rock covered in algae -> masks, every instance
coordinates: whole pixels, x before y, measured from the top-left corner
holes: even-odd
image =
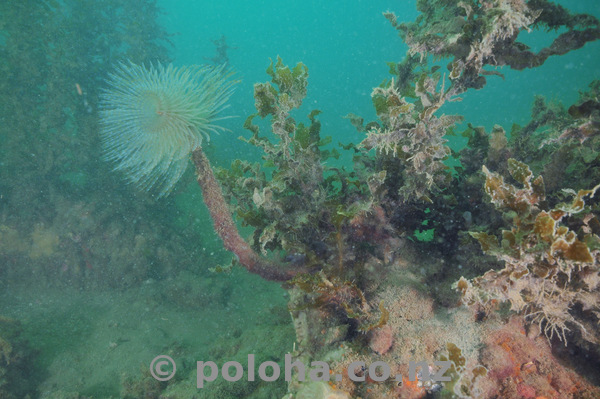
[[[304,385],[300,391],[295,395],[294,399],[349,399],[351,398],[347,393],[332,387],[327,383],[323,382],[311,382],[311,383]],[[287,396],[283,399],[291,399],[293,396]]]

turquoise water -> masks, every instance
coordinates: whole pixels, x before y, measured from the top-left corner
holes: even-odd
[[[175,42],[174,62],[181,65],[203,62],[214,55],[215,49],[210,40],[226,35],[229,46],[235,47],[228,53],[231,66],[242,80],[231,102],[231,113],[240,117],[228,124],[234,135],[215,138],[226,141],[241,134],[239,127],[247,115],[253,112],[252,89],[254,83],[266,80],[264,72],[270,60],[280,56],[288,65],[302,62],[308,66],[310,75],[309,92],[302,113],[307,114],[314,107],[323,111],[321,118],[325,132],[344,142],[360,140],[360,136],[343,117],[350,112],[366,111],[365,117],[373,118],[370,96],[371,88],[379,85],[389,69],[385,62],[401,59],[407,48],[382,16],[382,11],[393,9],[394,2],[356,2],[351,6],[344,2],[310,3],[295,1],[282,5],[276,2],[240,3],[213,3],[208,5],[194,2],[165,5],[165,14],[160,18],[170,31],[178,33],[171,39]],[[414,5],[406,7],[409,19],[415,15]]]
[[[405,1],[329,1],[325,3],[314,3],[303,1],[291,1],[282,6],[278,1],[209,3],[180,1],[163,5],[166,14],[160,18],[169,31],[177,34],[172,39],[175,44],[174,62],[180,65],[200,63],[214,55],[214,47],[210,41],[225,35],[230,46],[238,48],[229,52],[231,65],[243,79],[232,100],[232,113],[243,118],[252,112],[252,84],[266,80],[264,73],[269,61],[279,56],[289,65],[302,61],[309,67],[310,79],[307,99],[304,106],[306,115],[313,107],[322,110],[321,119],[326,133],[343,142],[358,142],[362,138],[347,121],[341,118],[351,112],[362,116],[367,120],[373,120],[375,116],[371,105],[370,91],[388,77],[388,62],[400,62],[404,57],[407,47],[381,14],[386,11],[395,12],[401,21],[412,21],[417,17],[416,1]],[[513,123],[525,124],[528,120],[534,95],[541,95],[569,103],[575,101],[579,90],[600,76],[597,61],[600,43],[589,43],[582,50],[559,57],[552,57],[540,68],[513,72],[506,67],[498,69],[506,78],[490,77],[485,90],[469,92],[461,103],[447,104],[446,112],[464,115],[473,124],[491,129],[495,123],[509,130]],[[564,1],[556,2],[575,12],[600,16],[600,6],[592,0],[582,1]],[[554,35],[535,31],[531,33],[522,32],[519,38],[532,47],[548,44]],[[231,128],[239,128],[239,123],[232,121]],[[498,112],[497,103],[502,104],[502,112]]]
[[[598,200],[586,197],[586,208],[559,221],[573,232],[577,244],[548,261],[537,215],[572,200],[567,189],[591,189],[599,183],[598,92],[584,118],[566,113],[592,81],[600,79],[600,40],[564,55],[551,57],[540,67],[520,71],[497,67],[504,77],[488,76],[486,87],[461,93],[462,102],[446,102],[435,115],[463,115],[455,131],[482,125],[488,133],[498,124],[510,133],[513,125],[527,126],[536,95],[565,107],[533,133],[547,132],[554,139],[564,132],[584,134],[542,153],[532,144],[508,144],[496,151],[473,145],[460,162],[476,171],[453,170],[454,178],[447,186],[407,200],[399,192],[406,186],[419,193],[428,181],[408,172],[413,164],[390,154],[407,145],[406,141],[387,152],[343,150],[337,144],[358,144],[366,138],[344,116],[351,113],[377,121],[371,91],[391,78],[389,63],[402,62],[409,47],[382,14],[392,10],[403,23],[418,17],[416,0],[296,1],[90,1],[65,0],[41,2],[4,2],[0,13],[0,399],[187,398],[312,398],[600,397],[597,310],[599,251]],[[120,90],[106,78],[125,59],[138,64],[172,63],[177,68],[210,62],[218,50],[212,41],[226,37],[228,65],[238,81],[218,124],[226,129],[202,144],[229,202],[215,211],[204,204],[215,186],[197,184],[186,152],[186,173],[164,198],[127,183],[127,174],[106,159],[102,142],[111,90]],[[497,258],[483,253],[468,231],[487,232],[496,238],[517,225],[524,252],[555,266],[573,267],[573,285],[587,293],[585,304],[571,291],[564,273],[557,278],[572,302],[568,332],[548,334],[549,317],[528,321],[506,303],[495,310],[496,298],[473,310],[458,305],[459,297],[452,285],[463,275],[470,280],[515,259],[514,251]],[[311,142],[309,148],[343,152],[340,158],[319,159],[317,172],[306,172],[307,147],[297,144],[289,161],[282,155],[264,158],[261,149],[237,138],[252,136],[242,123],[255,111],[254,84],[271,80],[265,71],[279,56],[290,68],[302,61],[308,68],[308,90],[301,107],[290,115],[309,126],[308,112],[319,109],[320,139],[331,136],[331,143]],[[248,354],[255,354],[257,363],[269,361],[282,367],[286,353],[302,361],[327,361],[334,375],[354,360],[388,362],[397,373],[410,361],[453,360],[452,382],[442,386],[390,382],[353,384],[347,378],[303,384],[257,381],[228,382],[220,378],[198,389],[196,361],[238,362],[245,366]],[[514,195],[527,197],[526,211],[493,207],[483,189],[482,160],[507,181]],[[545,178],[547,199],[537,198],[516,174],[509,178],[508,158],[519,157]],[[238,240],[227,249],[236,226],[243,240],[255,240],[249,258],[268,269],[273,263],[296,277],[286,282],[244,264],[244,249]],[[167,114],[162,107],[167,86],[143,91],[137,109],[152,109],[145,126]],[[234,159],[264,162],[265,180],[228,175]],[[177,373],[171,381],[160,382],[151,375],[151,363],[158,354],[175,358]],[[563,31],[521,31],[518,39],[537,52]],[[598,1],[557,1],[573,12],[600,16]],[[454,151],[467,148],[467,139],[459,135],[445,137]],[[270,140],[270,116],[257,123]],[[428,59],[446,73],[449,60]],[[512,287],[522,283],[520,271],[510,275]],[[524,266],[530,277],[539,271],[535,262]],[[230,210],[237,225],[228,226],[224,214]],[[516,245],[505,233],[502,249]],[[478,384],[482,366],[490,382]],[[138,148],[122,158],[134,158],[144,151]],[[134,164],[142,170],[154,160]],[[211,217],[222,223],[215,233]],[[456,167],[459,160],[441,160]],[[580,335],[579,325],[592,336]]]

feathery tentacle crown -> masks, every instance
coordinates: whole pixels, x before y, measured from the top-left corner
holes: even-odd
[[[195,66],[177,68],[172,65],[165,67],[161,65],[146,67],[131,63],[119,65],[116,71],[108,76],[108,88],[101,94],[101,133],[107,159],[116,163],[115,169],[123,171],[130,181],[145,190],[156,189],[160,197],[167,194],[181,177],[188,164],[188,155],[203,143],[203,139],[209,140],[210,133],[225,129],[213,123],[224,118],[217,115],[223,110],[236,82],[229,79],[233,75],[223,67]]]

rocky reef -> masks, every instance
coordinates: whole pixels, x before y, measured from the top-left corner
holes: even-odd
[[[331,379],[320,383],[291,382],[287,398],[319,397],[402,398],[441,397],[593,397],[599,394],[596,375],[584,372],[585,378],[571,370],[575,361],[558,348],[568,344],[596,364],[598,358],[597,348],[599,255],[597,210],[599,109],[596,82],[572,105],[553,104],[537,97],[530,122],[524,127],[515,125],[509,134],[498,124],[491,132],[468,124],[460,134],[468,140],[468,146],[457,153],[447,145],[448,137],[458,134],[465,118],[441,114],[445,104],[469,95],[470,90],[483,89],[488,79],[501,79],[500,65],[517,70],[541,66],[547,59],[577,49],[599,37],[598,20],[590,15],[573,14],[549,1],[418,1],[420,15],[414,23],[400,23],[394,14],[385,14],[410,48],[404,61],[391,66],[392,77],[371,93],[378,120],[367,123],[354,113],[347,117],[366,136],[362,142],[333,148],[329,136],[322,137],[318,110],[310,111],[307,123],[297,122],[291,112],[300,106],[306,93],[308,70],[305,64],[288,67],[279,58],[266,69],[272,81],[254,85],[256,111],[244,124],[253,136],[245,141],[263,150],[263,162],[253,163],[241,159],[217,173],[237,217],[254,231],[250,243],[256,253],[280,260],[281,266],[298,272],[287,283],[298,345],[292,355],[307,364],[316,359],[332,364]],[[433,363],[442,359],[451,362],[449,382],[435,383],[426,380],[380,379],[364,369],[352,371],[364,377],[360,383],[348,378],[348,368],[358,360],[367,365],[385,360],[394,375],[406,376],[410,360]],[[518,40],[520,31],[561,30],[549,46],[534,52]],[[353,166],[334,164],[341,151],[351,151]],[[263,133],[253,122],[255,118],[270,118],[271,133]],[[426,225],[431,235],[424,239],[416,234]],[[446,73],[438,59],[449,59]],[[450,157],[459,161],[456,167],[448,163]],[[483,253],[474,245],[479,240]]]
[[[96,104],[104,72],[124,58],[140,64],[152,59],[168,60],[168,35],[156,24],[127,24],[144,14],[147,21],[157,21],[156,2],[103,2],[103,8],[68,27],[69,33],[87,32],[85,48],[76,47],[60,32],[67,22],[58,10],[64,3],[73,14],[81,7],[95,9],[95,1],[72,1],[0,6],[0,25],[5,31],[0,71],[13,78],[0,81],[6,123],[2,132],[0,202],[0,278],[10,284],[33,274],[50,285],[121,289],[166,278],[170,285],[163,295],[183,307],[198,309],[213,301],[202,292],[209,287],[226,299],[232,292],[211,276],[200,283],[193,271],[200,255],[220,250],[213,236],[203,235],[193,220],[213,218],[215,233],[234,256],[230,265],[212,268],[222,274],[240,265],[266,280],[279,282],[286,292],[296,342],[289,354],[306,365],[326,361],[330,370],[318,381],[301,381],[296,374],[288,384],[285,399],[320,398],[599,398],[600,232],[598,190],[600,186],[600,81],[592,81],[577,101],[569,105],[536,97],[528,124],[507,130],[498,124],[490,131],[470,123],[464,115],[445,115],[448,105],[485,88],[490,79],[504,79],[500,68],[520,70],[540,67],[549,59],[575,51],[600,37],[600,22],[593,15],[575,14],[548,0],[418,0],[418,19],[404,23],[390,11],[383,14],[410,48],[401,62],[390,64],[390,73],[371,95],[376,121],[348,113],[347,120],[363,135],[359,143],[334,143],[319,121],[320,110],[301,111],[309,86],[309,68],[304,64],[288,65],[278,56],[266,69],[268,81],[253,85],[256,112],[245,119],[243,142],[261,154],[259,159],[236,159],[229,167],[213,168],[208,160],[213,154],[198,147],[191,153],[207,212],[196,195],[177,185],[170,197],[158,203],[147,193],[118,185],[98,155]],[[16,321],[0,318],[0,394],[8,398],[35,395],[16,383],[21,365],[32,361]],[[122,378],[121,397],[186,398],[197,394],[190,376],[163,383],[153,380],[143,366],[141,375]],[[231,350],[214,349],[215,359],[243,359],[251,349],[285,345],[275,332],[254,348],[241,338],[254,334],[251,327],[235,332]],[[210,397],[273,397],[278,389],[258,382],[239,385],[222,383],[206,391]],[[547,46],[534,50],[519,40],[521,31],[553,32]],[[437,372],[436,362],[446,363],[445,381],[433,381],[425,376]],[[17,37],[23,25],[33,23],[44,30]],[[390,376],[382,378],[376,362],[388,364]],[[449,144],[456,136],[468,142],[461,150]],[[281,325],[288,315],[275,314],[270,322]],[[28,118],[23,108],[39,110],[35,119]],[[76,392],[53,397],[83,397]],[[409,365],[421,362],[419,373]],[[35,93],[20,90],[26,83]],[[192,183],[191,172],[181,178]]]

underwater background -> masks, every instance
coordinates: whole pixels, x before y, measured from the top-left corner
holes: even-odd
[[[593,198],[600,177],[599,100],[600,56],[597,20],[558,20],[559,27],[521,28],[517,39],[536,53],[549,45],[558,35],[583,26],[590,31],[585,44],[528,69],[490,68],[504,76],[486,75],[485,87],[456,93],[463,101],[445,102],[438,113],[436,145],[452,149],[428,165],[460,182],[456,189],[428,190],[395,155],[407,143],[365,142],[372,120],[382,132],[394,130],[391,104],[398,100],[389,79],[401,80],[401,63],[411,47],[383,13],[393,11],[399,24],[416,20],[427,1],[208,1],[25,0],[0,3],[0,398],[167,398],[600,397],[598,322],[598,200]],[[212,135],[204,147],[244,238],[250,238],[253,251],[299,271],[287,283],[273,282],[234,265],[213,225],[191,166],[165,198],[137,188],[103,156],[100,115],[102,93],[118,63],[127,62],[149,65],[227,64],[238,81],[218,124],[228,130]],[[320,148],[317,162],[298,149],[298,162],[324,164],[323,182],[334,181],[306,212],[333,209],[311,217],[292,207],[290,220],[247,208],[269,202],[270,175],[245,193],[241,188],[253,169],[231,167],[234,160],[265,163],[267,172],[282,166],[279,148],[255,145],[245,119],[258,111],[254,123],[267,133],[276,114],[260,108],[254,84],[276,79],[299,62],[309,68],[307,93],[293,117],[312,129],[309,145],[292,135],[304,148]],[[496,255],[485,232],[508,240],[498,246],[517,246],[502,230],[513,225],[537,227],[514,234],[524,242],[541,239],[520,254],[538,252],[550,235],[539,229],[542,209],[566,212],[562,222],[574,233],[568,250],[556,250],[548,264],[563,255],[578,290],[591,293],[584,299],[569,296],[568,330],[546,330],[550,319],[536,319],[534,311],[517,308],[514,296],[503,297],[476,277],[516,260],[513,252]],[[454,380],[444,388],[395,384],[297,384],[217,380],[201,390],[195,387],[196,360],[247,362],[247,354],[282,365],[286,352],[305,360],[326,360],[341,369],[356,359],[406,363],[411,353],[416,360],[452,359]],[[452,52],[429,52],[420,72],[450,81]],[[169,355],[177,362],[177,375],[167,383],[154,380],[148,368],[156,355]],[[600,18],[598,1],[554,1],[575,14]],[[414,91],[420,75],[399,93],[426,114],[427,102]],[[468,9],[457,1],[431,1],[441,22],[446,11]],[[523,177],[530,169],[545,180],[547,201]],[[587,198],[576,212],[558,204],[572,200],[561,188],[571,188],[576,199]],[[288,204],[285,197],[299,194],[290,182],[270,208]],[[494,0],[507,10],[530,2]],[[387,105],[377,105],[372,89],[380,86]],[[334,193],[346,184],[353,187],[334,204]],[[441,115],[463,115],[451,127]],[[486,299],[469,298],[478,283]],[[530,312],[536,323],[510,317]],[[492,383],[477,382],[483,367]],[[498,370],[507,361],[519,372]],[[556,369],[552,384],[533,376],[549,376]],[[437,80],[428,99],[441,94]],[[519,358],[518,353],[538,353],[538,358]],[[523,280],[510,275],[523,293]],[[461,289],[464,303],[478,309],[459,306]],[[500,175],[513,177],[505,187]],[[309,181],[316,173],[297,174]],[[514,337],[506,331],[522,331],[522,336]],[[516,209],[501,213],[501,204]],[[481,173],[484,160],[491,172]],[[535,0],[530,8],[548,3]]]

